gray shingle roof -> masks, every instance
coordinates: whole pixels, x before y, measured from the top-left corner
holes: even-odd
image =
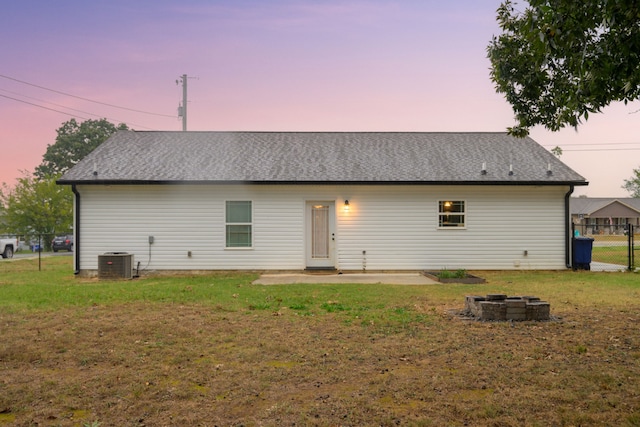
[[[432,133],[410,132],[221,132],[119,131],[67,172],[58,182],[62,184],[89,183],[242,182],[288,183],[297,182],[384,183],[488,183],[519,184],[526,183],[587,185],[586,180],[530,138],[518,139],[503,133]],[[486,174],[481,174],[482,164],[486,164]],[[553,174],[546,173],[550,164]],[[513,174],[508,173],[512,164]]]
[[[571,214],[580,215],[578,214],[589,215],[602,209],[607,206],[618,202],[640,212],[640,198],[593,198],[579,197],[570,199],[570,210]]]

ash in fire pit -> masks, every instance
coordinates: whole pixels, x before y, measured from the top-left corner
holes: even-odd
[[[510,297],[502,294],[490,294],[485,297],[479,296],[465,296],[465,311],[469,314],[481,320],[516,320],[520,321],[531,320],[550,320],[550,304],[533,296],[514,296]]]

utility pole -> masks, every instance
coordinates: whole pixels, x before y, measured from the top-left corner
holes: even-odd
[[[182,118],[182,130],[187,132],[187,75],[185,74],[180,77],[180,81],[182,82],[183,93],[183,97],[182,104],[178,110],[178,116]],[[180,83],[176,79],[176,84]]]

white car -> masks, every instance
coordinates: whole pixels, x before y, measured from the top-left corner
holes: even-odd
[[[18,247],[18,240],[15,238],[2,238],[0,241],[0,253],[3,258],[12,258],[15,251]]]

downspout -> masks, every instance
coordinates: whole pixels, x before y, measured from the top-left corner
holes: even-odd
[[[80,193],[78,192],[75,183],[72,186],[72,191],[75,195],[74,216],[74,224],[75,222],[74,232],[75,236],[74,241],[74,254],[75,266],[74,275],[78,275],[80,272],[80,222]]]
[[[572,268],[571,261],[571,226],[570,221],[571,217],[570,208],[570,199],[571,195],[574,191],[574,185],[570,185],[570,189],[565,195],[565,260],[567,268]]]

